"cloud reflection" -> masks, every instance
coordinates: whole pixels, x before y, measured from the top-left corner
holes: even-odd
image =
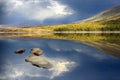
[[[31,77],[31,78],[35,77],[42,78],[42,77],[52,79],[56,77],[61,76],[66,72],[68,72],[72,70],[76,65],[76,64],[75,62],[64,59],[58,58],[48,58],[44,56],[45,58],[49,60],[52,64],[53,66],[52,68],[48,70],[42,69],[32,66],[29,64],[22,63],[20,64],[15,65],[12,63],[6,64],[4,68],[5,72],[4,70],[4,75],[3,73],[1,74],[0,75],[0,79],[5,80],[3,79],[7,80],[5,79],[9,80],[20,79],[25,80],[25,77]]]
[[[33,45],[37,47],[41,47],[44,48],[46,46],[54,51],[54,53],[62,52],[66,52],[73,51],[80,54],[89,55],[87,56],[92,57],[98,60],[102,60],[107,59],[112,57],[112,58],[114,57],[106,54],[102,54],[104,53],[95,48],[91,46],[84,44],[80,42],[71,41],[63,40],[59,40],[45,39],[41,39],[41,41],[40,39],[38,43],[36,39],[36,41],[28,41],[24,43],[29,44],[33,46]],[[12,39],[8,39],[9,42],[21,42],[18,40]],[[48,51],[47,53],[49,53]]]
[[[76,63],[75,62],[63,59],[50,59],[52,60],[49,59],[51,62],[53,66],[53,68],[52,68],[48,71],[52,72],[51,77],[50,75],[50,79],[53,79],[54,77],[61,76],[63,73],[71,71],[71,69],[75,67],[76,65]]]

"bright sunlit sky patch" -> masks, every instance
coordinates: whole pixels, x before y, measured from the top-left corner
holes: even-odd
[[[0,0],[0,20],[1,18],[0,24],[43,24],[41,25],[50,24],[58,24],[69,23],[79,21],[83,19],[87,18],[96,14],[102,11],[118,5],[120,4],[120,0],[68,0],[70,1],[66,0]]]

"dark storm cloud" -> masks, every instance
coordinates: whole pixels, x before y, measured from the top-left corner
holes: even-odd
[[[120,0],[68,0],[70,1],[66,0],[61,0],[59,1],[63,4],[66,4],[73,9],[76,13],[74,17],[77,19],[75,20],[87,18],[101,12],[102,11],[103,11],[112,7],[116,6],[120,4]]]
[[[44,20],[43,24],[47,24],[46,23],[49,25],[54,24],[64,24],[71,23],[75,21],[76,21],[76,19],[75,15],[70,15],[72,16],[67,16],[63,18],[59,19],[47,18],[49,19]]]
[[[5,23],[8,24],[20,24],[24,23],[28,24],[34,22],[38,24],[43,24],[44,21],[46,25],[47,24],[49,23],[45,22],[45,20],[50,19],[54,19],[52,20],[58,19],[56,20],[61,21],[61,17],[63,19],[67,18],[65,17],[68,16],[72,14],[72,10],[68,9],[69,8],[65,5],[59,4],[59,2],[58,1],[50,0],[42,0],[44,1],[40,0],[11,0],[7,1],[4,2],[6,2],[6,6],[5,4],[6,8],[5,8],[6,14],[7,14]]]
[[[82,20],[86,18],[88,18],[101,12],[115,6],[120,5],[120,0],[8,0],[2,1],[0,0],[0,24],[7,24],[11,25],[16,24],[40,24],[44,25],[51,24],[64,24],[78,21]],[[7,5],[4,4],[7,3]]]
[[[5,5],[4,7],[5,3],[2,1],[0,1],[0,24],[3,24],[4,23],[5,15],[5,10],[4,12]]]

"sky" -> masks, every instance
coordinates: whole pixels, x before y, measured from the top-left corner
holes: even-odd
[[[116,6],[120,4],[120,0],[0,0],[0,25],[21,25],[25,24],[34,25],[41,25],[58,24],[64,24],[76,22],[90,17],[101,12],[110,8]]]

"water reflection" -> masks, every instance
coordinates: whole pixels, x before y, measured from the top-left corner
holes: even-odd
[[[55,34],[54,38],[55,37],[59,39],[75,40],[76,40],[92,46],[104,52],[112,55],[118,57],[120,57],[120,34],[118,33],[119,34],[109,33],[103,34],[105,33],[98,34],[100,33],[92,34],[87,33],[89,34],[66,34],[60,33],[62,34]]]
[[[98,33],[94,34],[93,32],[93,34],[87,33],[86,34],[82,33],[70,34],[65,33],[61,33],[57,34],[59,33],[51,34],[23,34],[15,33],[17,34],[11,33],[9,34],[0,34],[0,36],[9,37],[13,36],[16,37],[20,36],[21,37],[33,37],[42,38],[55,39],[59,39],[72,40],[79,41],[86,44],[96,48],[104,52],[117,57],[120,57],[120,34],[118,33],[105,33],[107,34],[103,33]]]
[[[0,39],[0,45],[3,47],[0,47],[1,54],[0,55],[0,79],[3,80],[17,80],[15,79],[22,80],[51,80],[49,79],[56,80],[100,80],[119,80],[120,78],[119,76],[120,72],[120,59],[116,57],[109,55],[106,54],[92,47],[79,42],[64,40],[54,40],[50,39],[30,38],[22,38],[16,37],[18,38],[4,38]],[[35,67],[30,64],[25,62],[24,59],[28,57],[29,55],[30,49],[36,47],[43,49],[42,50],[46,53],[42,56],[51,62],[54,66],[53,68],[48,70]],[[22,55],[18,55],[14,54],[14,51],[21,48],[25,48],[26,50],[26,52]]]

